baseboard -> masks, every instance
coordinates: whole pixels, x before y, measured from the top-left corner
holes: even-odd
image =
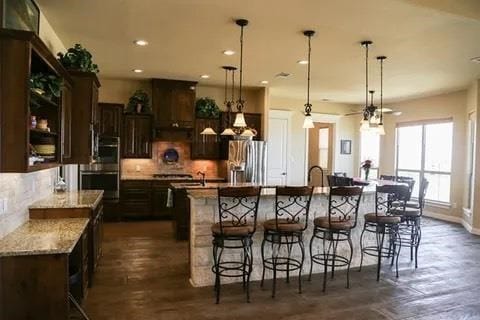
[[[476,235],[480,235],[480,229],[476,228],[474,228],[464,219],[460,217],[430,212],[425,211],[424,214],[425,216],[445,221],[461,224],[468,232]]]

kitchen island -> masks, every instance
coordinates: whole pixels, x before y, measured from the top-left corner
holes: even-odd
[[[213,264],[211,224],[218,222],[218,204],[216,187],[234,186],[228,183],[216,183],[203,186],[185,186],[172,184],[173,188],[186,189],[190,203],[190,281],[194,287],[209,286],[214,285],[214,277],[211,268]],[[258,209],[257,229],[253,239],[253,259],[254,263],[251,280],[260,280],[262,273],[262,261],[260,251],[263,235],[263,222],[275,217],[275,190],[273,186],[263,186]],[[304,241],[306,249],[305,263],[302,274],[307,276],[310,266],[310,258],[308,252],[308,245],[312,235],[314,218],[327,215],[328,197],[329,188],[315,188],[311,203],[308,227],[304,234]],[[360,237],[364,221],[363,217],[366,213],[374,212],[375,200],[375,183],[364,188],[364,192],[361,200],[356,228],[352,230],[352,240],[354,249],[351,267],[357,267],[360,263]],[[377,260],[372,257],[364,256],[364,265],[374,264]],[[314,243],[314,253],[318,253],[322,249],[320,241]],[[323,267],[314,264],[313,273],[323,273]],[[339,244],[338,251],[341,255],[347,249],[346,244]],[[224,283],[241,281],[241,278],[221,279]],[[298,247],[293,250],[292,256],[298,258],[300,254]],[[265,275],[266,279],[272,278],[272,273],[267,270]],[[276,277],[286,277],[285,273],[279,272]],[[270,248],[266,248],[266,257],[270,254]],[[235,186],[246,186],[253,184],[236,184]],[[369,241],[375,239],[366,233],[365,237],[370,237]],[[232,251],[224,253],[229,256]]]

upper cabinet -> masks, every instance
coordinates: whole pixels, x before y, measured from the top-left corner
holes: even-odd
[[[72,146],[71,151],[71,157],[67,163],[88,164],[95,160],[97,155],[98,135],[100,124],[100,114],[98,106],[98,93],[100,85],[96,74],[92,72],[69,71],[73,81],[72,94],[72,108],[71,112],[72,116],[71,141]]]
[[[195,85],[196,87],[196,82],[172,80],[160,79],[152,79],[152,108],[154,116],[155,126],[158,129],[171,130],[182,129],[193,129],[194,125]]]
[[[57,166],[62,162],[62,152],[68,157],[70,150],[68,138],[62,134],[64,128],[67,124],[71,105],[71,79],[69,75],[46,46],[35,34],[31,32],[0,29],[0,172],[29,172]]]
[[[215,132],[219,133],[219,126],[220,122],[219,119],[206,119],[196,118],[195,123],[194,132],[191,145],[191,159],[219,159],[220,146],[219,141],[217,135],[202,135],[201,133],[204,129],[208,127],[212,128]]]
[[[100,125],[99,134],[106,136],[119,137],[121,130],[122,116],[124,108],[124,104],[103,103],[99,103]]]
[[[122,148],[122,158],[152,158],[152,117],[148,115],[125,114],[123,118],[123,126],[121,142]]]

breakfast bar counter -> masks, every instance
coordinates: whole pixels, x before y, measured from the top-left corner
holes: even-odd
[[[204,187],[192,188],[188,190],[188,196],[190,200],[190,280],[192,285],[197,287],[214,285],[214,276],[211,270],[213,263],[211,225],[218,221],[218,211],[217,192],[214,188],[234,185],[223,183]],[[262,273],[261,244],[263,237],[263,222],[275,217],[275,190],[273,186],[262,187],[258,210],[256,233],[253,238],[253,268],[251,280],[260,280]],[[365,187],[359,209],[357,225],[352,231],[353,251],[352,267],[360,266],[360,237],[364,221],[363,216],[367,213],[374,212],[375,202],[375,183]],[[329,188],[314,188],[307,228],[304,233],[304,239],[305,247],[308,248],[308,244],[312,235],[314,218],[327,215]],[[310,264],[310,259],[307,248],[302,274],[308,275]],[[367,265],[374,264],[377,260],[366,255],[362,264]],[[346,244],[339,244],[338,250],[340,254],[348,253]],[[313,273],[323,273],[323,267],[314,264]],[[300,253],[298,246],[293,250],[292,257],[299,257]],[[222,282],[229,282],[241,281],[241,278],[222,279]],[[319,242],[314,248],[314,254],[321,250],[321,246]],[[266,279],[272,278],[272,273],[267,271]],[[285,272],[277,273],[277,277],[285,277]],[[238,184],[234,186],[248,186],[253,184]],[[266,256],[270,254],[270,248],[266,248]],[[366,240],[375,240],[366,234]]]

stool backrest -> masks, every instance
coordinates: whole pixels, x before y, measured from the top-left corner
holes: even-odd
[[[398,176],[397,178],[397,182],[401,183],[405,183],[408,185],[410,194],[409,195],[407,201],[409,201],[411,196],[411,194],[414,188],[415,184],[415,180],[411,177]]]
[[[353,228],[356,226],[357,220],[360,201],[363,191],[363,187],[355,186],[342,186],[338,187],[331,187],[329,195],[329,206],[328,210],[329,228],[332,222],[353,222]]]
[[[299,223],[303,225],[302,231],[306,229],[308,224],[308,219],[312,195],[314,187],[302,186],[285,186],[283,187],[276,187],[276,194],[275,215],[277,231],[279,228],[279,223],[281,218],[281,223],[290,223],[294,224]]]
[[[380,185],[376,187],[376,202],[375,210],[376,216],[383,215],[390,215],[395,214],[394,210],[398,215],[401,211],[405,211],[406,204],[409,194],[409,187],[406,185]]]
[[[334,172],[334,176],[341,177],[347,177],[347,176],[346,172]]]
[[[351,178],[341,176],[329,175],[327,177],[328,182],[330,187],[341,186],[353,186],[353,179]]]
[[[421,208],[424,208],[425,204],[425,199],[427,192],[429,184],[429,182],[427,179],[423,178],[420,184],[419,193],[419,204]]]
[[[261,187],[226,187],[217,189],[218,195],[219,223],[222,234],[224,226],[235,227],[240,227],[248,225],[253,225],[253,233],[255,232],[256,226],[257,216]]]

